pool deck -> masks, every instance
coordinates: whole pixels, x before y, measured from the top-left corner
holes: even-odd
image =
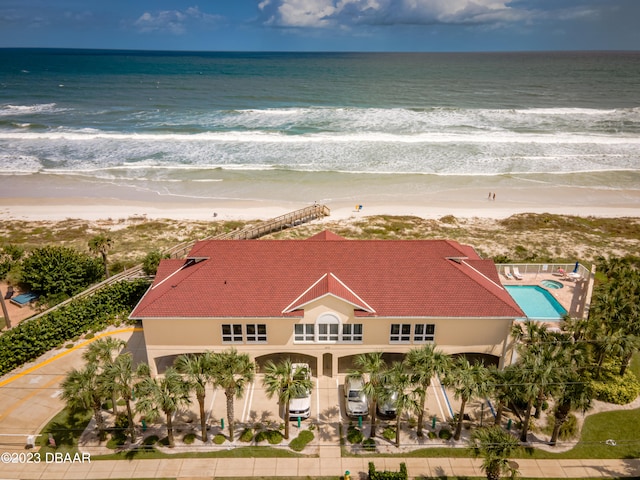
[[[577,281],[569,278],[563,277],[556,273],[523,273],[523,280],[509,279],[502,273],[499,274],[503,285],[534,285],[542,287],[546,290],[566,309],[570,316],[575,317],[582,317],[582,313],[585,307],[585,296],[587,291],[588,283],[588,279],[578,279]],[[562,288],[556,289],[548,288],[541,284],[541,280],[553,280],[562,284]]]

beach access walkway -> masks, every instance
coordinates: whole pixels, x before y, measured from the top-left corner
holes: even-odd
[[[312,478],[318,476],[342,477],[349,470],[352,479],[366,479],[369,461],[374,462],[377,470],[399,470],[400,462],[406,464],[410,478],[439,477],[485,477],[480,467],[482,460],[470,458],[430,458],[362,456],[342,457],[336,425],[330,422],[320,425],[318,456],[291,458],[185,458],[140,460],[92,460],[90,456],[83,459],[42,457],[39,463],[10,462],[11,458],[36,450],[25,450],[26,436],[37,434],[65,406],[60,397],[60,384],[69,370],[79,367],[84,347],[94,339],[80,342],[72,348],[51,352],[33,363],[0,378],[0,454],[5,454],[0,469],[0,479],[125,479],[149,478],[208,479],[228,477],[242,478],[271,476]],[[585,478],[640,477],[640,459],[585,459],[551,460],[515,459],[522,477]],[[144,338],[136,327],[109,330],[95,337],[99,338],[109,335],[127,341],[126,351],[132,351],[137,362],[144,351]],[[323,381],[335,381],[324,376]]]

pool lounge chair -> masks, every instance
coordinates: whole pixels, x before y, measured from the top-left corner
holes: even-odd
[[[510,267],[506,266],[504,268],[504,276],[509,280],[513,280],[514,278],[512,274],[511,275]]]
[[[517,280],[522,280],[523,278],[522,274],[520,274],[519,269],[518,267],[513,267],[513,274]]]

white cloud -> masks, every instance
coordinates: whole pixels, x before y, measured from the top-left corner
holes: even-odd
[[[200,11],[198,7],[190,7],[183,11],[175,10],[171,10],[161,11],[153,13],[147,12],[143,14],[134,22],[134,26],[143,32],[154,32],[163,31],[178,35],[185,33],[192,24],[216,24],[221,18],[220,16],[208,14]]]
[[[509,7],[510,0],[264,0],[258,5],[264,16],[267,24],[286,27],[330,27],[361,24],[369,25],[402,24],[478,24],[517,21],[531,15],[530,11]]]

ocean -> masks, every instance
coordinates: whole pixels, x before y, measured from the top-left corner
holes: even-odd
[[[178,52],[0,49],[0,197],[115,196],[143,193],[165,198],[278,200],[325,203],[469,188],[539,185],[639,192],[640,188],[640,52],[492,53],[305,53]]]

